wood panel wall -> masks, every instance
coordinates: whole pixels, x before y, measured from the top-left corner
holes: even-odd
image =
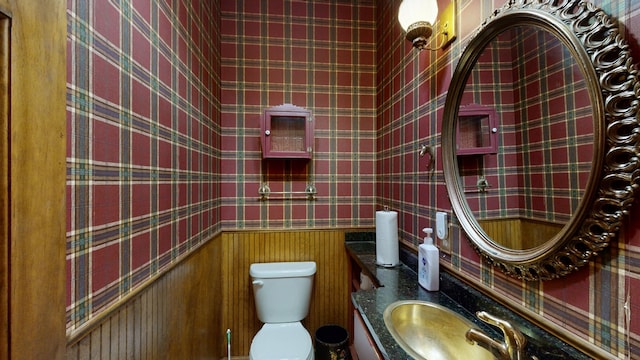
[[[192,254],[141,290],[123,302],[106,311],[104,316],[96,321],[79,336],[74,336],[67,347],[67,360],[87,359],[219,359],[221,356],[215,339],[224,337],[220,332],[220,302],[221,298],[220,267],[221,245],[220,236],[202,245]]]
[[[521,221],[521,229],[524,248],[532,248],[541,245],[551,239],[560,232],[564,225],[550,222],[534,220]]]
[[[344,231],[312,231],[268,232],[247,232],[225,233],[223,237],[223,293],[225,294],[221,326],[224,331],[229,327],[232,331],[232,356],[246,356],[249,352],[251,341],[262,325],[256,314],[249,272],[250,264],[256,262],[297,261],[316,261],[317,271],[314,278],[314,286],[309,314],[303,322],[313,340],[316,328],[326,324],[336,324],[347,328],[349,312],[348,258],[344,246]]]
[[[495,239],[501,239],[500,244],[506,247],[514,249],[522,249],[522,243],[520,227],[520,219],[510,218],[506,219],[479,220],[478,222],[490,238]]]
[[[563,226],[555,223],[526,219],[514,218],[506,218],[504,219],[498,219],[480,220],[478,222],[489,236],[494,239],[502,239],[501,245],[513,249],[529,249],[541,245],[554,236],[561,230]]]
[[[219,359],[226,356],[226,329],[232,329],[232,356],[247,356],[252,339],[262,325],[257,318],[249,274],[249,265],[254,262],[291,261],[316,261],[317,267],[309,315],[303,322],[313,338],[316,329],[325,324],[337,324],[347,328],[349,315],[348,260],[344,246],[344,231],[319,231],[239,232],[224,233],[204,244],[192,254],[142,289],[108,310],[80,333],[70,336],[67,348],[67,360],[102,359]]]

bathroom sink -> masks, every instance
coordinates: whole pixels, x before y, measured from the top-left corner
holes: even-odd
[[[493,355],[485,349],[477,345],[472,344],[466,339],[465,334],[470,328],[477,328],[473,323],[456,313],[446,308],[429,302],[414,300],[398,301],[391,304],[385,309],[383,316],[385,324],[393,337],[404,350],[416,359],[437,360],[445,359],[478,360],[494,360]]]

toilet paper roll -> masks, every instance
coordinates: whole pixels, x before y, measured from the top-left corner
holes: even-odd
[[[373,288],[373,284],[372,280],[368,276],[361,272],[360,275],[360,290],[369,290]]]
[[[376,211],[376,261],[377,265],[388,267],[392,267],[399,264],[399,254],[398,250],[399,246],[398,239],[398,234],[397,211]]]

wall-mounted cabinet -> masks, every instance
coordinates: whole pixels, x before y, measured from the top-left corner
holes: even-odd
[[[314,128],[314,121],[310,110],[290,104],[285,104],[265,109],[261,121],[262,137],[262,150],[264,159],[270,158],[311,159],[313,152]]]
[[[460,107],[458,115],[457,128],[457,139],[456,144],[457,148],[456,155],[469,155],[497,153],[497,116],[494,108],[476,104],[471,104]]]

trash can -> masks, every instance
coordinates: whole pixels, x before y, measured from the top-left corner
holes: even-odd
[[[347,330],[340,326],[336,325],[325,325],[317,328],[315,335],[315,360],[352,360],[349,348],[349,335]]]

